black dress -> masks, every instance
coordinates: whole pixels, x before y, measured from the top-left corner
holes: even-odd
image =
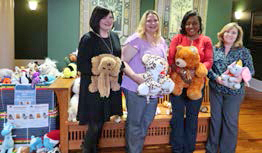
[[[78,50],[78,54],[77,65],[78,69],[81,73],[80,91],[78,108],[77,119],[80,125],[87,124],[91,122],[101,122],[108,121],[112,115],[122,115],[122,104],[121,91],[110,91],[110,94],[108,98],[101,98],[99,92],[91,93],[89,92],[88,87],[91,82],[91,74],[92,76],[91,67],[92,67],[91,62],[91,58],[98,55],[107,53],[110,54],[109,48],[106,46],[111,47],[110,43],[109,38],[101,38],[92,32],[89,32],[83,36],[79,44]],[[118,56],[116,57],[121,57],[121,48],[119,38],[117,34],[113,32],[110,32],[110,36],[112,41],[113,51],[113,55]],[[118,81],[121,85],[122,77],[122,71],[120,72]],[[123,63],[121,67],[123,69]],[[104,42],[101,40],[104,39]],[[107,46],[105,44],[107,42]]]

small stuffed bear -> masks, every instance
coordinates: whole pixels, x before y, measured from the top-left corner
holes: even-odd
[[[79,93],[80,89],[80,77],[78,78],[76,78],[74,82],[72,90],[74,94],[70,100],[68,111],[68,121],[71,121],[76,122],[76,118],[78,109]]]
[[[236,63],[236,61],[229,65],[227,70],[221,75],[222,80],[224,85],[232,89],[240,89],[241,86],[240,83],[242,80],[243,79],[246,85],[249,86],[248,80],[249,81],[250,81],[252,77],[250,71],[248,67],[243,67],[242,60],[238,60]]]
[[[166,75],[168,65],[166,60],[160,56],[148,54],[145,54],[142,58],[142,62],[145,64],[146,72],[143,76],[143,77],[145,80],[145,82],[139,85],[137,90],[139,95],[142,95],[147,97],[147,102],[149,102],[150,95],[151,96],[156,96],[160,95],[169,94],[171,93],[174,87],[174,82],[169,78]]]
[[[101,54],[97,56],[96,56],[91,59],[92,66],[92,70],[93,76],[91,76],[91,82],[89,86],[89,91],[93,93],[97,91],[99,91],[101,97],[109,97],[110,91],[111,88],[113,91],[117,91],[120,90],[120,86],[118,82],[118,77],[120,70],[121,65],[121,61],[120,58],[110,54]]]
[[[173,91],[173,94],[177,96],[181,95],[182,93],[183,88],[187,88],[187,95],[189,99],[194,100],[200,99],[202,96],[202,90],[204,86],[204,79],[206,76],[208,71],[204,64],[203,65],[200,61],[200,57],[197,48],[193,46],[186,46],[184,47],[180,45],[178,47],[177,45],[177,50],[174,61],[174,65],[172,67],[173,71],[171,75],[172,80],[174,81],[176,85]]]

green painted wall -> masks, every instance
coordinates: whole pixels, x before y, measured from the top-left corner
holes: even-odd
[[[60,69],[66,66],[64,61],[64,57],[69,53],[73,52],[78,47],[79,37],[79,30],[80,24],[79,26],[80,7],[79,9],[80,4],[79,0],[48,0],[48,57],[49,57],[58,61],[58,68]]]
[[[206,35],[210,37],[212,40],[212,41],[214,45],[217,41],[217,34],[225,24],[231,22],[232,10],[232,0],[208,0],[208,9],[207,16],[206,31]]]
[[[143,13],[147,10],[154,10],[155,6],[154,8],[155,4],[155,0],[141,0],[140,5],[140,17],[142,17]]]
[[[79,17],[80,15],[79,0],[48,0],[48,55],[49,57],[58,61],[58,67],[61,68],[65,66],[65,62],[63,60],[65,56],[69,53],[73,51],[77,48],[79,40]],[[207,24],[206,25],[206,35],[212,39],[213,43],[217,43],[217,34],[220,30],[226,23],[231,22],[232,6],[232,0],[219,0],[219,4],[217,0],[209,0],[208,3]],[[155,0],[141,0],[140,13],[141,17],[146,10],[150,9],[154,9]]]

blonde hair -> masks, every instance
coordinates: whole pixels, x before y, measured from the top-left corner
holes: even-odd
[[[229,23],[223,27],[221,31],[217,33],[217,37],[219,41],[218,42],[215,46],[219,48],[220,47],[223,45],[223,37],[225,32],[233,28],[236,28],[238,31],[238,35],[233,45],[233,47],[238,48],[243,47],[243,31],[241,27],[236,23],[234,22],[230,22],[232,23]]]
[[[156,16],[157,18],[159,22],[160,22],[160,19],[156,11],[152,10],[147,10],[143,15],[136,30],[137,34],[138,32],[139,37],[143,38],[141,39],[146,39],[145,34],[146,30],[145,27],[147,18],[149,14],[157,15]],[[154,37],[154,41],[156,44],[159,40],[160,42],[161,34],[161,30],[160,23],[158,24],[158,28],[156,32],[153,37]]]

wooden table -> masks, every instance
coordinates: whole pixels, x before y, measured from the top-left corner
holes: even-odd
[[[71,90],[74,80],[75,79],[68,79],[58,78],[53,84],[49,86],[49,90],[50,89],[54,90],[55,94],[56,94],[59,106],[60,127],[60,148],[62,153],[68,153],[68,125],[67,127],[68,121],[68,114],[67,109],[68,111],[68,106],[71,96]]]

